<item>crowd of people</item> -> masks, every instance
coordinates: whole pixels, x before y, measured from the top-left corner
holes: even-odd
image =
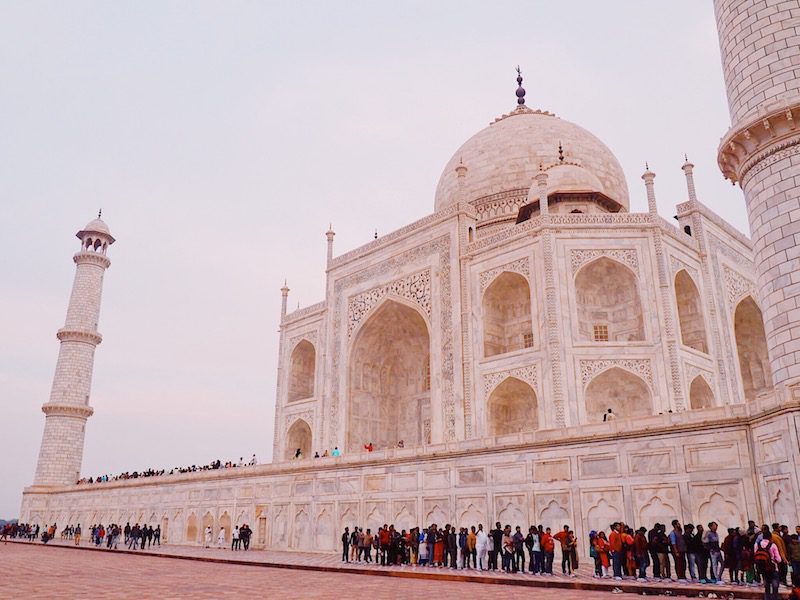
[[[729,528],[723,537],[714,521],[706,526],[681,523],[675,519],[668,533],[665,524],[657,523],[649,530],[644,526],[635,530],[621,522],[611,523],[608,533],[594,530],[589,533],[587,554],[593,562],[594,577],[602,578],[709,583],[725,583],[725,573],[730,584],[764,586],[766,600],[777,599],[779,585],[800,588],[800,524],[792,534],[786,525],[758,526],[751,520],[746,529]],[[574,577],[578,566],[578,538],[568,524],[556,532],[542,525],[529,527],[527,531],[498,522],[488,533],[481,525],[457,528],[448,524],[441,528],[437,525],[398,531],[393,526],[385,524],[374,532],[370,528],[346,527],[341,536],[342,561],[373,563],[377,565],[412,565],[458,569],[501,570],[508,572],[552,576],[557,548],[560,552],[562,574]]]
[[[235,526],[231,534],[231,550],[235,551],[241,550],[248,551],[250,546],[250,540],[252,536],[252,530],[246,522],[241,527]],[[225,527],[220,527],[217,537],[217,547],[223,549],[227,547],[226,538],[226,532]],[[212,545],[213,531],[211,526],[207,526],[204,533],[205,547],[209,549]]]
[[[125,472],[114,476],[104,475],[99,475],[95,477],[81,478],[75,483],[80,484],[89,484],[131,479],[169,475],[211,470],[233,468],[247,466],[253,466],[258,464],[255,453],[247,463],[242,456],[238,461],[228,461],[223,463],[219,460],[212,461],[211,463],[201,466],[195,465],[184,467],[176,467],[169,470],[155,470],[151,468],[141,471]]]
[[[109,550],[118,549],[120,538],[122,538],[124,546],[132,550],[148,548],[154,545],[161,546],[161,526],[143,525],[126,523],[124,527],[118,524],[93,524],[89,530],[89,544],[99,547],[105,546]],[[45,544],[54,539],[59,532],[57,523],[42,528],[38,525],[12,523],[7,523],[0,532],[0,539],[5,540],[9,538],[33,541],[38,538],[41,530],[41,541]],[[80,545],[83,538],[83,531],[79,522],[76,526],[68,525],[60,531],[60,541],[72,540],[76,546]]]

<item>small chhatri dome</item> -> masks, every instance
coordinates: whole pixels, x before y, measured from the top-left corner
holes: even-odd
[[[611,151],[600,139],[581,127],[545,111],[534,110],[524,105],[525,92],[521,85],[521,73],[518,77],[519,87],[517,91],[518,104],[515,110],[498,118],[487,127],[475,134],[457,149],[442,171],[435,195],[435,211],[460,201],[474,202],[496,194],[511,193],[527,194],[542,163],[546,166],[559,163],[579,165],[580,169],[568,169],[563,174],[570,172],[578,177],[570,187],[583,187],[591,181],[594,188],[586,191],[598,192],[619,204],[624,211],[629,210],[629,196],[627,184],[621,165]],[[456,167],[461,164],[468,165],[469,171],[460,188]]]
[[[113,243],[115,241],[107,224],[102,219],[102,209],[96,218],[91,221],[80,231],[76,235],[77,237],[82,239],[86,234],[101,234],[106,236],[110,239],[109,243]]]

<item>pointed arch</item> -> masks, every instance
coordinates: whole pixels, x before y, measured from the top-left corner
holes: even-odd
[[[701,298],[696,284],[685,269],[681,269],[675,276],[674,284],[681,336],[681,340],[684,345],[704,353],[708,353],[708,346]]]
[[[310,398],[314,396],[315,384],[316,352],[315,348],[312,343],[307,340],[303,339],[296,345],[291,354],[290,363],[288,393],[288,402],[293,402]]]
[[[484,293],[482,302],[483,316],[484,356],[489,357],[533,346],[531,306],[531,293],[528,281],[525,277],[517,273],[504,271],[492,281]]]
[[[714,406],[714,395],[712,390],[708,383],[702,375],[697,375],[691,383],[689,396],[691,409],[696,409],[709,408]]]
[[[424,424],[431,414],[430,339],[428,324],[419,310],[407,303],[391,298],[384,301],[372,310],[355,334],[349,357],[349,393],[347,435],[347,442],[349,451],[359,451],[363,445],[371,442],[377,448],[395,447],[401,439],[406,447],[424,443]]]
[[[514,377],[509,377],[504,380],[493,390],[488,399],[488,430],[492,436],[538,430],[538,406],[537,397],[530,385],[521,380]]]
[[[604,256],[585,264],[575,275],[575,285],[579,336],[586,341],[641,341],[645,340],[643,312],[637,277],[630,269],[621,263]]]
[[[772,389],[772,375],[768,355],[766,338],[761,311],[752,296],[746,296],[736,306],[734,317],[734,329],[742,383],[746,400],[753,400],[759,393]]]
[[[196,543],[198,540],[198,525],[197,516],[192,512],[187,519],[186,534],[186,541],[189,542]]]
[[[214,532],[214,541],[216,542],[218,538],[219,529],[224,527],[224,537],[226,544],[230,544],[232,537],[232,527],[231,518],[227,511],[226,511],[219,517],[219,521],[217,531]]]
[[[650,389],[643,379],[627,370],[617,367],[612,367],[599,374],[590,381],[585,390],[585,413],[588,422],[598,422],[603,420],[603,416],[610,407],[617,418],[622,418],[652,415],[652,397]]]
[[[312,442],[312,431],[310,425],[303,419],[296,419],[287,432],[286,451],[286,459],[290,460],[295,457],[297,449],[299,448],[304,458],[311,458]]]

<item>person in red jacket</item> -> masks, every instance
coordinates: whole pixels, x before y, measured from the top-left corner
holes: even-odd
[[[649,565],[648,542],[646,536],[647,530],[645,527],[641,527],[637,532],[634,538],[634,553],[638,569],[638,578],[642,580],[646,579],[646,570]]]
[[[552,571],[555,551],[555,541],[551,533],[551,529],[548,527],[542,535],[541,540],[542,549],[544,561],[544,569],[542,573],[552,575]]]
[[[563,529],[552,537],[560,543],[562,555],[562,571],[565,576],[569,572],[568,568],[569,562],[569,550],[567,545],[569,530],[569,526],[564,524]]]

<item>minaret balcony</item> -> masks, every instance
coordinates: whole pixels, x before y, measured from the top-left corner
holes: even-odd
[[[57,333],[57,338],[62,342],[69,341],[87,343],[96,346],[102,342],[102,335],[94,331],[71,329],[62,328]]]
[[[59,416],[85,418],[91,417],[94,411],[92,407],[87,405],[83,405],[56,403],[46,403],[42,405],[42,411],[48,416]]]
[[[101,267],[105,269],[109,267],[111,263],[110,259],[105,255],[92,250],[83,250],[76,253],[73,257],[74,262],[79,265],[82,264],[93,264]]]

